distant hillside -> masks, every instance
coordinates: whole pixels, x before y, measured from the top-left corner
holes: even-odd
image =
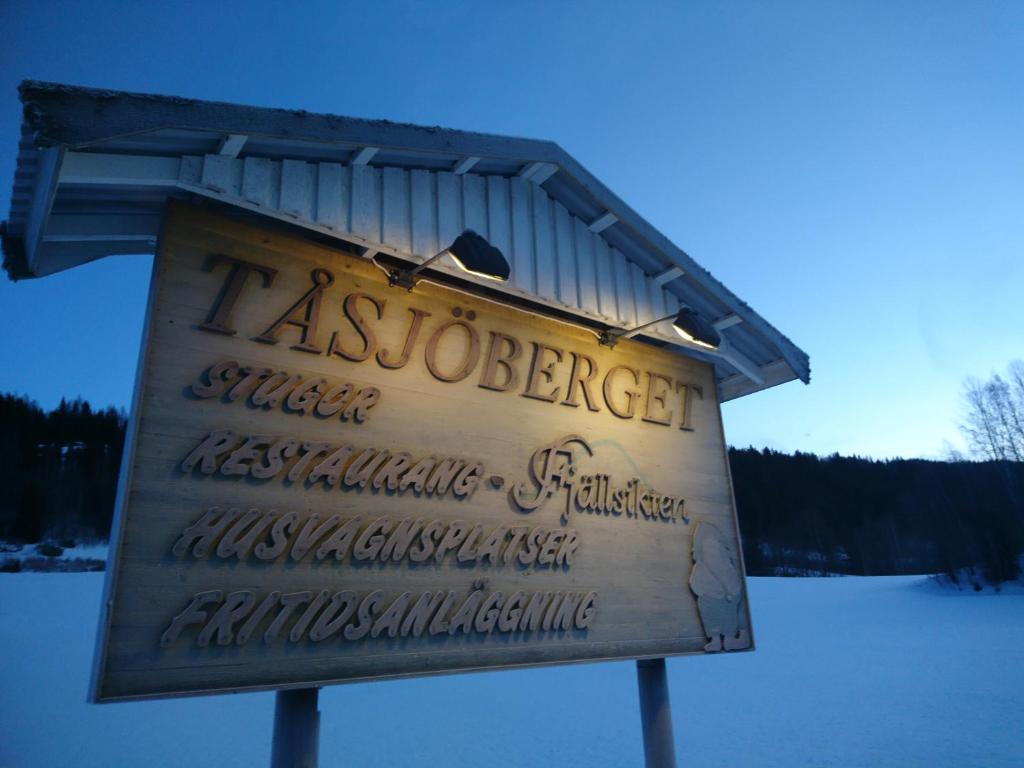
[[[125,414],[114,409],[98,411],[82,400],[62,401],[59,407],[47,413],[33,402],[14,395],[1,395],[0,400],[0,489],[0,532],[7,538],[33,542],[45,537],[106,538],[109,534],[125,432]]]
[[[940,462],[920,460],[877,461],[837,456],[823,457],[800,453],[793,455],[748,448],[729,452],[748,573],[756,575],[817,573],[824,572],[872,575],[935,572],[954,574],[959,568],[981,565],[992,582],[1012,579],[1019,574],[1018,555],[1024,551],[1024,463],[998,462]]]
[[[821,573],[880,574],[943,572],[953,575],[961,568],[982,565],[990,579],[998,582],[1018,576],[1018,555],[1024,551],[1024,464],[1004,462],[936,462],[917,460],[876,461],[836,456],[823,458],[801,453],[790,455],[768,450],[729,449],[747,569],[751,575],[809,575]],[[105,538],[109,535],[126,422],[124,413],[113,409],[94,410],[84,401],[65,402],[48,413],[24,398],[3,394],[0,402],[0,536],[34,543],[42,538]]]

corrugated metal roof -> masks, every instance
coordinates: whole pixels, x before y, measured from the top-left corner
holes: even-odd
[[[809,381],[809,357],[628,206],[555,143],[354,118],[26,81],[20,87],[24,116],[10,215],[4,230],[5,267],[13,278],[41,276],[111,254],[152,252],[165,199],[198,195],[296,224],[371,250],[417,261],[437,251],[465,226],[479,230],[511,258],[514,276],[506,289],[519,299],[567,312],[595,327],[627,327],[690,306],[711,321],[729,324],[723,354],[707,355],[688,347],[686,353],[714,361],[724,400],[797,378]],[[679,340],[655,328],[646,337],[661,344]]]

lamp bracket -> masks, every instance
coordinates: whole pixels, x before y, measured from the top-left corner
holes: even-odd
[[[410,270],[396,269],[391,269],[388,273],[389,286],[403,288],[409,291],[413,290],[418,281],[415,276]]]
[[[601,332],[598,337],[599,344],[610,348],[614,348],[618,341],[626,335],[626,332],[619,329],[609,329]]]

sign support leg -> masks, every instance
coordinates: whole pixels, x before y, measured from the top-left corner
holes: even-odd
[[[671,712],[665,658],[637,660],[637,670],[645,760],[646,768],[676,768]]]
[[[318,768],[320,714],[317,707],[319,688],[305,688],[301,689],[278,691],[276,696],[272,748],[271,768]]]

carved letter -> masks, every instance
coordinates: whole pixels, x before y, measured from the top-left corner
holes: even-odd
[[[589,455],[593,455],[593,451],[587,442],[579,435],[568,435],[557,440],[551,444],[537,449],[531,457],[529,464],[529,473],[533,489],[525,481],[514,484],[509,492],[513,499],[522,510],[532,510],[537,508],[563,485],[568,485],[574,472],[575,455],[572,444],[579,444]]]
[[[227,559],[233,557],[242,560],[246,558],[255,541],[272,523],[277,516],[275,511],[263,513],[256,509],[250,509],[229,529],[218,545],[216,553],[219,558]]]
[[[667,399],[672,392],[672,379],[657,373],[646,371],[649,378],[643,421],[667,426],[671,424],[673,414],[672,411],[666,411]],[[652,401],[658,403],[662,413],[658,414],[652,412]],[[658,391],[656,382],[665,382],[665,389]]]
[[[398,634],[402,617],[412,596],[412,592],[406,591],[396,598],[381,616],[374,624],[371,633],[371,637],[377,637],[386,631],[389,637],[395,638]]]
[[[327,384],[327,380],[323,378],[315,378],[302,383],[291,392],[286,402],[286,407],[290,410],[310,414],[324,393],[324,388]]]
[[[544,631],[549,631],[552,627],[552,621],[557,610],[558,604],[562,597],[562,592],[555,592],[544,615],[541,625],[541,629]]]
[[[532,565],[538,556],[540,549],[540,542],[547,532],[545,529],[539,527],[532,530],[526,540],[526,545],[520,553],[518,558],[520,563],[527,566]]]
[[[441,542],[437,547],[435,553],[435,560],[440,564],[448,551],[454,549],[459,546],[467,534],[469,529],[467,525],[464,521],[456,520],[450,523],[448,530]]]
[[[236,636],[235,641],[237,645],[245,645],[259,624],[266,616],[269,612],[278,602],[281,596],[280,591],[271,591],[264,599],[252,614],[250,614]]]
[[[353,551],[353,559],[358,560],[371,560],[375,559],[386,542],[386,535],[391,528],[392,524],[387,518],[381,517],[372,521],[356,540]]]
[[[171,623],[162,635],[160,641],[161,647],[166,648],[171,646],[177,639],[183,629],[192,624],[200,624],[206,621],[207,615],[206,611],[202,609],[208,604],[221,602],[224,593],[220,590],[210,590],[195,594],[186,608],[172,619]]]
[[[300,383],[303,377],[299,374],[289,375],[284,372],[277,372],[271,376],[258,387],[251,397],[252,406],[261,406],[268,410],[276,407],[287,394]]]
[[[355,458],[349,466],[344,477],[344,484],[349,487],[357,486],[361,488],[365,488],[373,475],[387,459],[390,454],[389,450],[378,450],[374,448],[366,448]]]
[[[534,348],[526,388],[522,395],[526,397],[549,402],[553,402],[558,398],[561,388],[556,386],[551,392],[545,393],[539,392],[542,381],[550,385],[554,377],[554,369],[557,363],[561,363],[563,356],[563,350],[537,342],[531,342]],[[548,362],[544,362],[544,355],[549,352],[553,353],[556,358]]]
[[[399,452],[390,456],[386,462],[375,476],[372,482],[372,488],[379,489],[385,486],[391,491],[398,490],[401,474],[412,465],[412,456],[407,452]]]
[[[432,592],[428,591],[422,593],[406,616],[401,626],[400,634],[403,638],[411,634],[415,637],[420,637],[426,626],[427,622],[445,597],[445,592],[441,591]]]
[[[574,616],[577,608],[580,605],[581,597],[580,593],[569,592],[564,597],[553,620],[552,628],[555,629],[567,630],[572,628]]]
[[[680,428],[681,430],[690,431],[694,430],[691,419],[692,415],[692,403],[693,399],[692,395],[695,394],[701,399],[703,399],[703,387],[697,385],[680,382],[676,382],[676,393],[682,392],[682,422]]]
[[[248,396],[253,391],[263,378],[267,377],[272,373],[271,369],[248,366],[244,366],[240,371],[243,376],[231,389],[227,395],[228,400],[232,402]]]
[[[373,622],[373,616],[379,606],[383,601],[383,591],[375,590],[364,597],[358,608],[356,623],[345,627],[343,635],[349,640],[359,640],[370,632]]]
[[[265,632],[263,637],[264,643],[268,644],[274,641],[284,625],[298,606],[308,602],[312,599],[313,593],[309,590],[283,594],[280,599],[281,609]]]
[[[555,565],[571,565],[573,557],[579,545],[579,536],[577,532],[573,530],[568,530],[555,558]]]
[[[342,347],[339,333],[335,332],[332,336],[328,354],[337,355],[354,362],[361,362],[373,355],[377,345],[376,335],[360,312],[357,303],[359,299],[367,299],[375,308],[378,320],[382,318],[386,302],[364,293],[353,293],[346,296],[343,305],[344,313],[360,336],[365,348],[359,352],[349,352]]]
[[[468,634],[472,630],[475,617],[482,601],[484,597],[483,589],[475,588],[470,593],[456,612],[449,625],[449,634],[454,635],[461,629],[464,634]]]
[[[639,372],[635,369],[620,364],[610,369],[606,375],[603,384],[603,393],[605,402],[611,412],[619,418],[628,419],[635,417],[636,403],[641,394],[638,389],[626,389],[627,405],[625,410],[620,410],[615,404],[612,392],[613,380],[617,372],[624,371],[632,373],[635,385],[639,386]]]
[[[505,564],[510,564],[516,556],[522,541],[529,531],[529,528],[525,526],[517,526],[510,529],[511,539],[503,554],[503,560]]]
[[[290,558],[299,562],[316,544],[321,539],[330,531],[342,521],[340,515],[332,515],[326,518],[323,523],[318,524],[320,517],[319,513],[313,513],[307,520],[296,538],[291,550]]]
[[[233,451],[226,461],[220,466],[220,474],[227,476],[238,475],[243,476],[249,474],[251,466],[248,462],[258,457],[261,450],[272,444],[274,440],[273,436],[256,435],[248,438],[240,447]]]
[[[203,557],[230,525],[241,516],[241,511],[234,507],[226,512],[220,507],[215,506],[210,508],[200,519],[185,529],[172,548],[172,553],[177,557],[181,557],[187,554],[190,548],[194,557]]]
[[[457,598],[455,591],[448,591],[441,605],[434,615],[429,626],[429,634],[434,635],[448,632],[449,626],[447,615]]]
[[[234,623],[244,618],[252,609],[255,604],[254,592],[243,590],[228,594],[225,601],[210,620],[198,634],[196,642],[200,647],[206,647],[215,632],[217,636],[217,644],[222,646],[230,644],[234,638],[232,627]]]
[[[423,520],[401,520],[390,534],[379,555],[381,562],[392,561],[397,562],[403,559],[412,543],[423,527]]]
[[[575,615],[575,626],[579,629],[584,629],[589,626],[596,611],[597,593],[592,591],[585,595]]]
[[[507,526],[499,526],[486,538],[477,551],[477,561],[482,564],[485,560],[489,560],[491,565],[498,565],[500,552],[501,548],[505,541],[508,531]]]
[[[331,447],[330,443],[322,442],[305,442],[302,446],[303,454],[288,473],[287,478],[292,483],[299,481],[307,466],[311,463],[313,459],[327,452]]]
[[[292,325],[300,329],[300,340],[298,344],[292,345],[292,349],[318,354],[322,352],[316,341],[321,302],[324,290],[334,282],[334,275],[327,270],[318,268],[312,271],[311,276],[314,285],[275,322],[255,340],[263,343],[278,344],[277,335],[284,325]],[[298,313],[302,310],[301,317]]]
[[[565,536],[564,532],[557,530],[551,530],[547,535],[537,557],[537,563],[540,565],[549,565],[554,563],[556,554]]]
[[[522,347],[519,341],[515,337],[494,331],[490,331],[490,343],[482,375],[478,386],[497,391],[507,391],[516,387],[518,383],[519,375],[518,370],[512,363],[521,356]],[[499,383],[496,378],[499,367],[504,370],[504,381]],[[507,354],[502,351],[506,341],[509,345],[509,350]]]
[[[389,360],[390,352],[382,348],[377,354],[376,358],[379,365],[389,369],[398,369],[404,367],[409,360],[424,319],[431,316],[432,313],[409,307],[409,310],[413,315],[403,348],[400,357],[396,360]]]
[[[324,417],[328,417],[341,410],[345,402],[353,390],[353,386],[349,382],[334,386],[324,395],[316,407],[316,415]]]
[[[410,548],[409,555],[409,559],[413,562],[423,562],[429,559],[433,553],[435,548],[436,542],[441,536],[446,526],[443,521],[434,520],[427,524],[421,532],[418,546]]]
[[[314,617],[327,602],[330,595],[329,590],[320,590],[312,602],[306,609],[293,627],[289,635],[289,639],[291,643],[299,642]]]
[[[561,401],[561,404],[578,408],[577,393],[578,388],[582,393],[588,410],[597,413],[600,409],[590,389],[590,385],[599,372],[596,362],[589,356],[582,353],[572,352],[572,365],[569,384],[565,399]],[[587,374],[582,373],[583,364],[587,365]]]
[[[434,458],[430,457],[426,457],[418,461],[403,475],[399,484],[399,491],[403,492],[411,485],[415,493],[419,493],[423,491],[430,474],[434,467],[436,462]]]
[[[207,371],[207,383],[203,382],[200,376],[191,386],[191,391],[196,397],[207,398],[220,396],[229,388],[238,377],[239,373],[239,364],[234,360],[220,362],[213,365]]]
[[[344,590],[334,594],[329,604],[320,615],[309,634],[310,639],[315,642],[320,642],[339,632],[355,611],[358,601],[358,596],[354,591]]]
[[[317,560],[322,560],[332,553],[337,561],[343,560],[352,544],[361,521],[360,516],[351,519],[335,531],[318,549],[315,556]]]
[[[549,591],[542,593],[538,592],[533,594],[528,604],[524,610],[520,622],[519,629],[523,631],[533,631],[537,630],[541,623],[543,616],[545,610],[550,603],[554,593]]]
[[[288,512],[280,517],[273,525],[270,535],[272,544],[261,543],[255,546],[254,555],[261,560],[274,560],[283,553],[287,547],[288,537],[297,528],[298,516],[296,512]]]
[[[488,633],[492,631],[498,619],[503,598],[503,593],[499,591],[490,595],[481,605],[474,622],[474,628],[479,632],[484,633]]]
[[[238,434],[230,430],[218,430],[213,432],[206,438],[184,459],[181,465],[181,470],[186,474],[190,472],[196,464],[200,463],[200,471],[204,474],[211,474],[217,470],[217,458],[233,449],[238,440]]]
[[[476,550],[474,545],[479,539],[482,534],[484,529],[483,525],[478,523],[470,531],[466,536],[457,554],[457,561],[460,562],[476,561],[478,559]]]
[[[220,254],[211,254],[204,264],[205,271],[212,271],[217,264],[226,263],[232,265],[228,276],[204,323],[198,327],[206,331],[228,335],[233,335],[237,332],[230,327],[228,323],[233,308],[250,273],[257,272],[262,278],[263,288],[269,288],[277,273],[276,269]]]
[[[291,459],[298,451],[300,443],[296,438],[286,437],[277,441],[268,449],[264,458],[264,464],[251,464],[249,468],[250,475],[258,479],[265,479],[274,477],[282,470],[286,459]]]
[[[452,485],[452,491],[455,496],[460,497],[469,495],[478,485],[484,470],[482,463],[478,463],[468,464],[460,470]]]
[[[326,485],[333,487],[337,485],[347,461],[354,449],[352,445],[344,445],[333,452],[326,458],[315,466],[307,478],[307,483],[311,485],[322,479]]]
[[[448,321],[437,328],[428,341],[425,350],[425,359],[429,372],[438,380],[451,383],[460,381],[469,375],[479,360],[480,352],[479,334],[471,324],[462,319],[454,319]],[[462,362],[452,373],[445,373],[440,370],[437,360],[437,348],[441,338],[452,327],[459,327],[465,330],[468,338],[468,345]]]
[[[367,418],[367,411],[379,401],[381,396],[380,390],[376,387],[366,387],[358,392],[352,400],[346,407],[341,416],[342,421],[351,419],[358,423],[362,423]]]
[[[501,610],[498,621],[498,629],[503,632],[508,632],[513,631],[517,628],[522,612],[521,606],[525,599],[525,594],[521,591],[515,591],[505,603]]]
[[[457,474],[465,464],[461,460],[449,458],[445,458],[437,467],[432,474],[426,485],[426,491],[429,495],[435,493],[439,496],[443,496],[446,492],[450,484]]]

